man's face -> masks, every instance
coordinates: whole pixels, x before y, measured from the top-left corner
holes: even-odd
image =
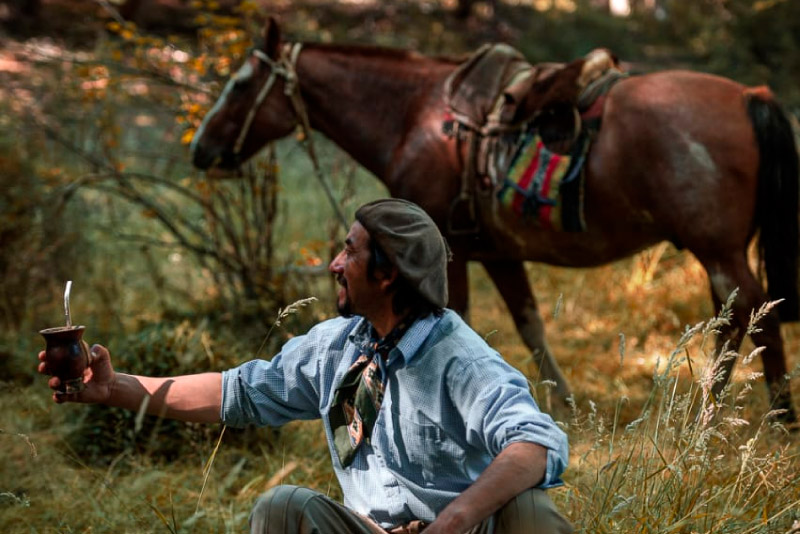
[[[359,222],[354,222],[345,240],[345,247],[334,259],[329,266],[329,270],[336,275],[337,281],[340,285],[337,298],[337,307],[340,314],[346,317],[354,315],[359,315],[369,318],[382,294],[379,280],[371,279],[367,273],[370,255],[369,244],[369,234]]]

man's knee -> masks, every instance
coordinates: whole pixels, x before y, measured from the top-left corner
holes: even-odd
[[[550,498],[544,490],[532,488],[518,495],[499,511],[496,517],[497,522],[495,532],[497,534],[571,534],[573,529],[570,523],[558,510]]]
[[[277,506],[281,508],[302,509],[306,506],[307,502],[318,494],[307,488],[291,485],[280,485],[272,488],[258,497],[253,510],[262,510],[267,511]]]
[[[282,485],[271,489],[258,498],[250,517],[251,534],[372,534],[383,531],[367,519],[359,516],[322,494],[307,488],[290,485]]]
[[[250,516],[251,532],[274,532],[304,522],[302,516],[309,511],[308,503],[319,494],[310,489],[292,485],[281,485],[272,488],[260,496],[255,503]]]

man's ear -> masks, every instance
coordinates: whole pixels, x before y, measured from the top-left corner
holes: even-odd
[[[398,278],[399,274],[398,270],[396,266],[392,266],[390,271],[384,271],[382,269],[379,273],[376,268],[376,277],[380,285],[381,290],[387,291],[395,282]]]

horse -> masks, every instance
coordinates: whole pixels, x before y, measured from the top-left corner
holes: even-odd
[[[357,45],[282,42],[279,25],[269,18],[263,32],[263,42],[251,50],[197,130],[190,147],[196,168],[236,168],[269,142],[287,136],[303,122],[326,136],[384,183],[392,196],[412,200],[428,212],[444,233],[453,254],[448,268],[450,307],[466,317],[468,310],[467,261],[480,261],[500,293],[543,378],[555,382],[555,394],[563,399],[570,395],[569,387],[546,341],[544,323],[522,262],[533,261],[565,267],[592,267],[621,259],[666,240],[693,253],[708,274],[713,303],[718,312],[738,287],[730,325],[718,334],[718,348],[740,348],[751,311],[773,300],[784,299],[763,318],[750,338],[760,347],[765,378],[773,409],[783,410],[781,420],[795,422],[780,323],[798,319],[798,154],[788,117],[767,87],[748,87],[726,78],[698,72],[676,70],[631,76],[615,84],[606,95],[601,127],[586,157],[584,185],[586,231],[568,232],[534,225],[505,210],[490,216],[479,208],[475,233],[454,232],[447,219],[455,197],[460,195],[467,148],[443,131],[446,81],[460,63],[456,58],[431,57],[407,50]],[[748,265],[748,246],[758,234],[767,288]],[[713,385],[713,393],[720,395],[730,376],[735,358],[721,364],[724,378]]]

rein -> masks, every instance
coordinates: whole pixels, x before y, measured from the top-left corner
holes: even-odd
[[[349,228],[346,218],[334,196],[333,192],[324,177],[314,149],[309,118],[303,101],[299,91],[298,77],[296,71],[296,63],[302,47],[302,43],[287,44],[281,50],[280,56],[275,60],[259,49],[253,49],[252,54],[270,67],[270,75],[257,96],[243,123],[242,128],[233,148],[234,155],[238,157],[257,113],[279,76],[285,80],[284,94],[290,99],[294,112],[303,131],[306,150],[314,168],[315,174],[345,231]]]

